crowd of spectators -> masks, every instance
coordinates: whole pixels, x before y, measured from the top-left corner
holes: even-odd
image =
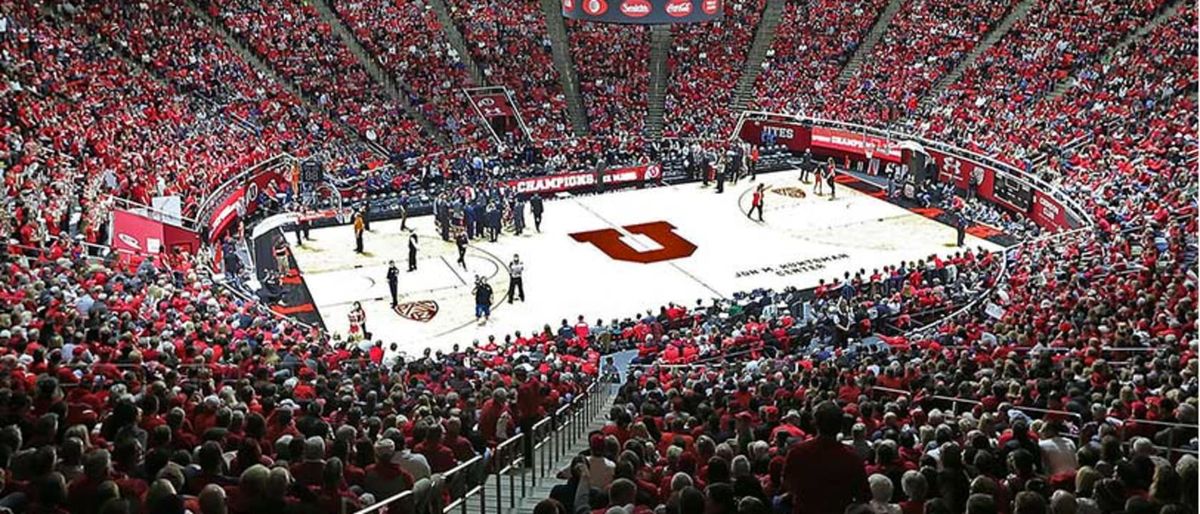
[[[201,263],[186,256],[145,262],[133,269],[88,257],[78,245],[37,251],[7,247],[0,275],[4,331],[0,331],[0,416],[5,427],[0,442],[0,466],[4,473],[0,505],[15,512],[124,513],[137,512],[338,512],[366,505],[407,489],[415,489],[417,504],[436,503],[454,491],[437,475],[482,454],[516,432],[520,420],[540,416],[575,398],[598,372],[600,355],[579,337],[558,337],[549,329],[451,351],[409,356],[379,342],[339,343],[313,330],[259,311],[257,305],[212,284]]]
[[[503,1],[496,0],[480,1],[453,0],[448,2],[451,16],[465,40],[474,61],[489,84],[506,86],[515,96],[522,118],[534,139],[563,138],[569,133],[566,101],[552,54],[551,44],[540,2],[533,0]]]
[[[725,137],[732,129],[737,113],[732,112],[733,94],[739,81],[765,5],[765,0],[732,0],[724,3],[724,18],[718,22],[698,24],[679,24],[672,27],[673,49],[669,52],[667,65],[669,71],[664,108],[664,135],[668,137]]]
[[[1010,159],[1018,162],[1045,147],[1058,146],[1082,135],[1087,130],[1061,120],[1077,113],[1082,107],[1075,106],[1069,110],[1059,110],[1064,106],[1042,100],[1057,84],[1075,77],[1095,77],[1099,72],[1089,68],[1110,67],[1099,62],[1102,54],[1160,10],[1163,2],[1090,2],[1085,5],[1069,2],[1039,1],[1006,35],[978,57],[975,63],[966,69],[961,77],[910,121],[926,132],[956,139],[969,139],[981,146],[1002,146],[1013,154]],[[1042,123],[1047,125],[1039,130],[989,130],[994,127],[1019,123]],[[1187,44],[1184,37],[1168,39],[1170,45]],[[1038,109],[1035,116],[1017,115],[1030,109]]]
[[[394,153],[426,152],[438,146],[405,111],[403,106],[389,98],[373,81],[363,66],[333,31],[332,27],[321,20],[315,6],[296,0],[277,2],[246,0],[207,0],[201,3],[208,12],[284,78],[294,83],[320,107],[359,132],[367,140],[381,145]]]
[[[578,78],[580,91],[592,135],[642,136],[647,111],[649,76],[650,33],[648,26],[582,22],[575,20],[565,20],[571,56]]]
[[[858,48],[861,42],[887,4],[886,0],[873,0],[866,2],[850,0],[819,0],[811,2],[787,2],[776,30],[775,39],[762,64],[762,70],[755,86],[755,94],[750,103],[752,108],[776,112],[803,113],[820,111],[820,102],[828,92],[839,88],[835,84],[837,76]]]
[[[142,72],[87,36],[42,13],[37,2],[5,3],[6,37],[0,39],[6,74],[4,89],[5,172],[6,204],[2,218],[6,234],[14,234],[19,243],[37,245],[58,234],[81,235],[89,242],[105,242],[101,227],[108,213],[104,206],[110,194],[149,204],[152,196],[178,194],[185,198],[184,215],[194,213],[196,198],[235,172],[271,155],[269,143],[250,138],[228,118],[194,96],[183,94]]]
[[[341,0],[330,3],[337,14],[370,54],[392,75],[398,78],[405,88],[411,104],[418,106],[422,114],[449,136],[452,147],[476,147],[487,142],[487,135],[462,88],[472,85],[465,63],[452,46],[432,6],[426,1],[356,0]]]
[[[368,505],[407,488],[422,492],[413,501],[435,503],[451,491],[436,476],[493,448],[523,423],[573,399],[599,371],[601,352],[633,342],[648,367],[629,375],[607,425],[538,514],[603,508],[611,514],[661,509],[669,513],[853,512],[858,513],[1172,514],[1197,510],[1195,457],[1197,412],[1197,148],[1195,7],[1187,6],[1107,63],[1095,58],[1099,50],[1157,10],[1157,4],[1136,3],[1118,11],[1050,10],[1047,18],[1080,27],[1053,49],[1021,37],[996,55],[1055,56],[1048,64],[1021,64],[1031,76],[1027,114],[1017,120],[975,105],[978,115],[932,121],[924,131],[992,152],[1034,148],[1053,133],[1084,142],[1050,161],[1055,184],[1096,222],[1060,239],[1032,241],[1001,254],[966,252],[845,275],[810,291],[753,291],[692,309],[674,304],[628,319],[543,329],[414,357],[376,340],[348,344],[261,310],[255,302],[213,285],[199,256],[167,254],[134,267],[90,257],[80,243],[55,236],[78,233],[88,242],[104,242],[97,223],[107,193],[146,202],[159,193],[193,197],[277,150],[338,136],[338,125],[252,71],[177,3],[97,2],[67,14],[120,46],[116,53],[24,0],[2,3],[0,125],[6,199],[0,227],[11,239],[0,263],[0,506],[18,512],[61,513],[334,511]],[[688,147],[647,144],[639,135],[645,108],[646,29],[571,23],[570,37],[596,138],[509,146],[490,156],[457,153],[414,163],[443,178],[449,161],[471,181],[632,162]],[[222,0],[206,7],[266,60],[341,121],[395,150],[425,143],[412,121],[371,86],[369,77],[308,4]],[[877,60],[862,71],[897,113],[913,110],[910,86],[925,90],[1009,5],[988,3],[936,7],[917,2],[902,10],[882,47],[924,62]],[[829,32],[812,54],[836,61],[849,54],[858,22],[847,21],[845,36]],[[1068,95],[1036,98],[1066,65],[1077,74]],[[1005,59],[990,57],[969,84],[1000,84],[993,64]],[[919,331],[931,313],[954,312],[987,292],[974,307]],[[777,50],[766,84],[794,73]],[[430,23],[428,7],[412,4],[415,24]],[[438,71],[413,88],[440,88]],[[117,52],[125,52],[152,73],[143,73]],[[894,63],[895,75],[873,75]]]
[[[822,116],[826,118],[871,123],[888,123],[915,111],[920,100],[942,76],[950,72],[1005,14],[1016,3],[1011,0],[994,0],[978,1],[958,0],[944,1],[919,0],[903,3],[879,40],[867,55],[844,87],[826,88]]]

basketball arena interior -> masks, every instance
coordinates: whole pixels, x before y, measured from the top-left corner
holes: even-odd
[[[6,243],[0,274],[0,514],[1182,514],[1198,512],[1197,237],[1198,118],[1197,5],[1182,0],[5,0],[0,1],[0,165],[6,194],[0,220]]]

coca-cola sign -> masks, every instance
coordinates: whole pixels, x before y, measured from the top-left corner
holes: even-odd
[[[607,11],[608,7],[607,3],[603,0],[583,0],[583,11],[587,14],[593,16],[598,16],[602,15]]]
[[[666,5],[665,10],[668,15],[678,18],[687,16],[691,14],[693,9],[691,0],[670,0]]]
[[[652,10],[652,6],[649,0],[624,0],[620,6],[620,12],[625,15],[634,18],[641,18],[650,14]]]
[[[724,0],[562,0],[562,13],[565,18],[587,21],[632,24],[671,24],[716,21],[724,17]]]

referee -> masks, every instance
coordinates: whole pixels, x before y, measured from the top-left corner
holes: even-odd
[[[519,255],[515,254],[509,265],[510,275],[510,282],[508,294],[508,303],[511,304],[514,302],[514,292],[520,289],[520,301],[525,303],[525,295],[522,276],[523,275],[524,265],[520,260]]]

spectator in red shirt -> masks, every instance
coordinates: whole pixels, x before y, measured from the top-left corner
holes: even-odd
[[[454,452],[443,443],[443,429],[441,425],[433,424],[426,429],[425,440],[414,446],[413,451],[426,457],[431,469],[435,473],[445,472],[453,468],[457,463]]]
[[[793,447],[787,454],[784,471],[784,484],[792,494],[793,514],[841,514],[851,503],[868,501],[871,497],[863,462],[852,449],[837,440],[843,424],[843,412],[835,403],[827,401],[819,404],[814,415],[818,431],[817,437]]]
[[[515,376],[517,381],[517,415],[522,434],[525,434],[524,440],[524,456],[527,467],[532,467],[534,462],[533,457],[533,427],[542,415],[541,402],[541,386],[537,378],[531,377],[525,367],[516,368]]]

